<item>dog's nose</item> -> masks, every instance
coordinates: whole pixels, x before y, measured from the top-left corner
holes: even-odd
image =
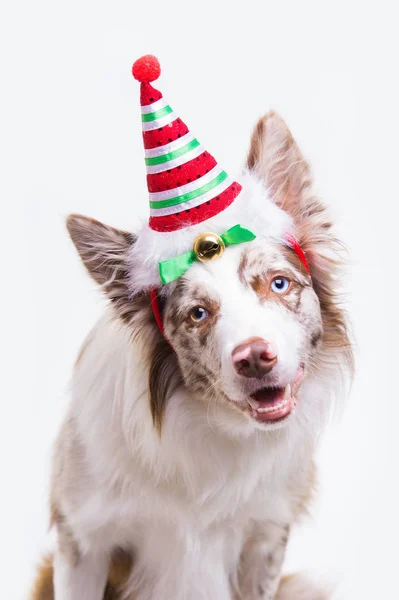
[[[270,372],[277,362],[277,353],[271,343],[261,338],[251,338],[236,347],[232,352],[232,359],[234,367],[237,373],[245,377],[252,378],[261,378],[265,375]]]

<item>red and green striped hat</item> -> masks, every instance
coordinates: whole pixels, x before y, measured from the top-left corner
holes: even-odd
[[[150,205],[150,215],[149,224],[150,228],[159,232],[170,232],[205,221],[218,214],[228,207],[241,192],[241,185],[231,179],[219,165],[213,156],[209,154],[165,100],[160,92],[150,84],[160,76],[160,66],[158,61],[152,54],[142,57],[135,62],[132,69],[133,75],[141,84],[141,107],[143,135]]]

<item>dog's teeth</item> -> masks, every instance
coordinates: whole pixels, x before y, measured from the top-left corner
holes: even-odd
[[[251,398],[247,400],[250,405],[254,410],[258,410],[259,404],[259,402]]]
[[[291,385],[289,384],[288,383],[285,389],[283,400],[286,400],[290,398],[291,396]]]
[[[281,409],[286,403],[287,402],[283,400],[283,401],[276,405],[269,407],[263,408],[259,408],[258,411],[259,413],[263,413],[272,412]]]

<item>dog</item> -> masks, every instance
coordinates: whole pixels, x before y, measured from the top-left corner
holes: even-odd
[[[309,505],[316,479],[314,458],[318,439],[335,408],[343,400],[354,369],[348,321],[339,296],[342,246],[335,236],[328,210],[313,192],[311,172],[283,119],[272,111],[259,120],[252,134],[240,197],[225,211],[231,222],[242,222],[258,234],[253,241],[227,248],[220,260],[193,263],[183,276],[163,286],[158,295],[156,315],[148,287],[143,284],[151,265],[141,260],[144,250],[155,264],[158,250],[150,247],[146,230],[133,235],[80,215],[69,215],[66,226],[86,269],[109,299],[109,308],[85,340],[75,365],[70,406],[55,445],[51,483],[51,519],[57,533],[56,553],[43,564],[33,591],[32,600],[294,600],[326,600],[330,593],[300,576],[281,577],[285,550],[293,524]],[[294,233],[309,267],[278,235],[283,229]],[[189,244],[190,228],[176,233],[176,253]],[[208,221],[203,231],[222,230],[224,213]]]

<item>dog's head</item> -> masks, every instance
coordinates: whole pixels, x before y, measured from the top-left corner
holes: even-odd
[[[145,232],[134,235],[119,231],[84,217],[71,216],[68,221],[69,232],[87,268],[109,297],[119,318],[141,339],[149,360],[151,409],[155,424],[160,427],[168,399],[178,386],[183,385],[208,406],[230,416],[235,429],[277,429],[294,420],[296,403],[302,401],[301,389],[307,382],[324,379],[326,387],[336,380],[342,365],[351,365],[352,358],[344,313],[338,303],[335,287],[339,245],[333,235],[325,208],[313,194],[309,168],[283,121],[272,112],[259,121],[254,131],[247,163],[246,190],[241,202],[248,203],[248,220],[243,225],[251,225],[258,235],[253,241],[228,248],[220,259],[205,263],[195,262],[183,276],[161,288],[159,297],[165,335],[160,334],[151,309],[147,276],[153,265],[140,262],[141,250],[148,242]],[[310,267],[310,275],[294,251],[271,232],[274,224],[293,231],[307,257]],[[183,248],[190,233],[186,231],[180,237]],[[315,402],[326,402],[325,398],[315,398]],[[262,229],[262,221],[269,223]]]

